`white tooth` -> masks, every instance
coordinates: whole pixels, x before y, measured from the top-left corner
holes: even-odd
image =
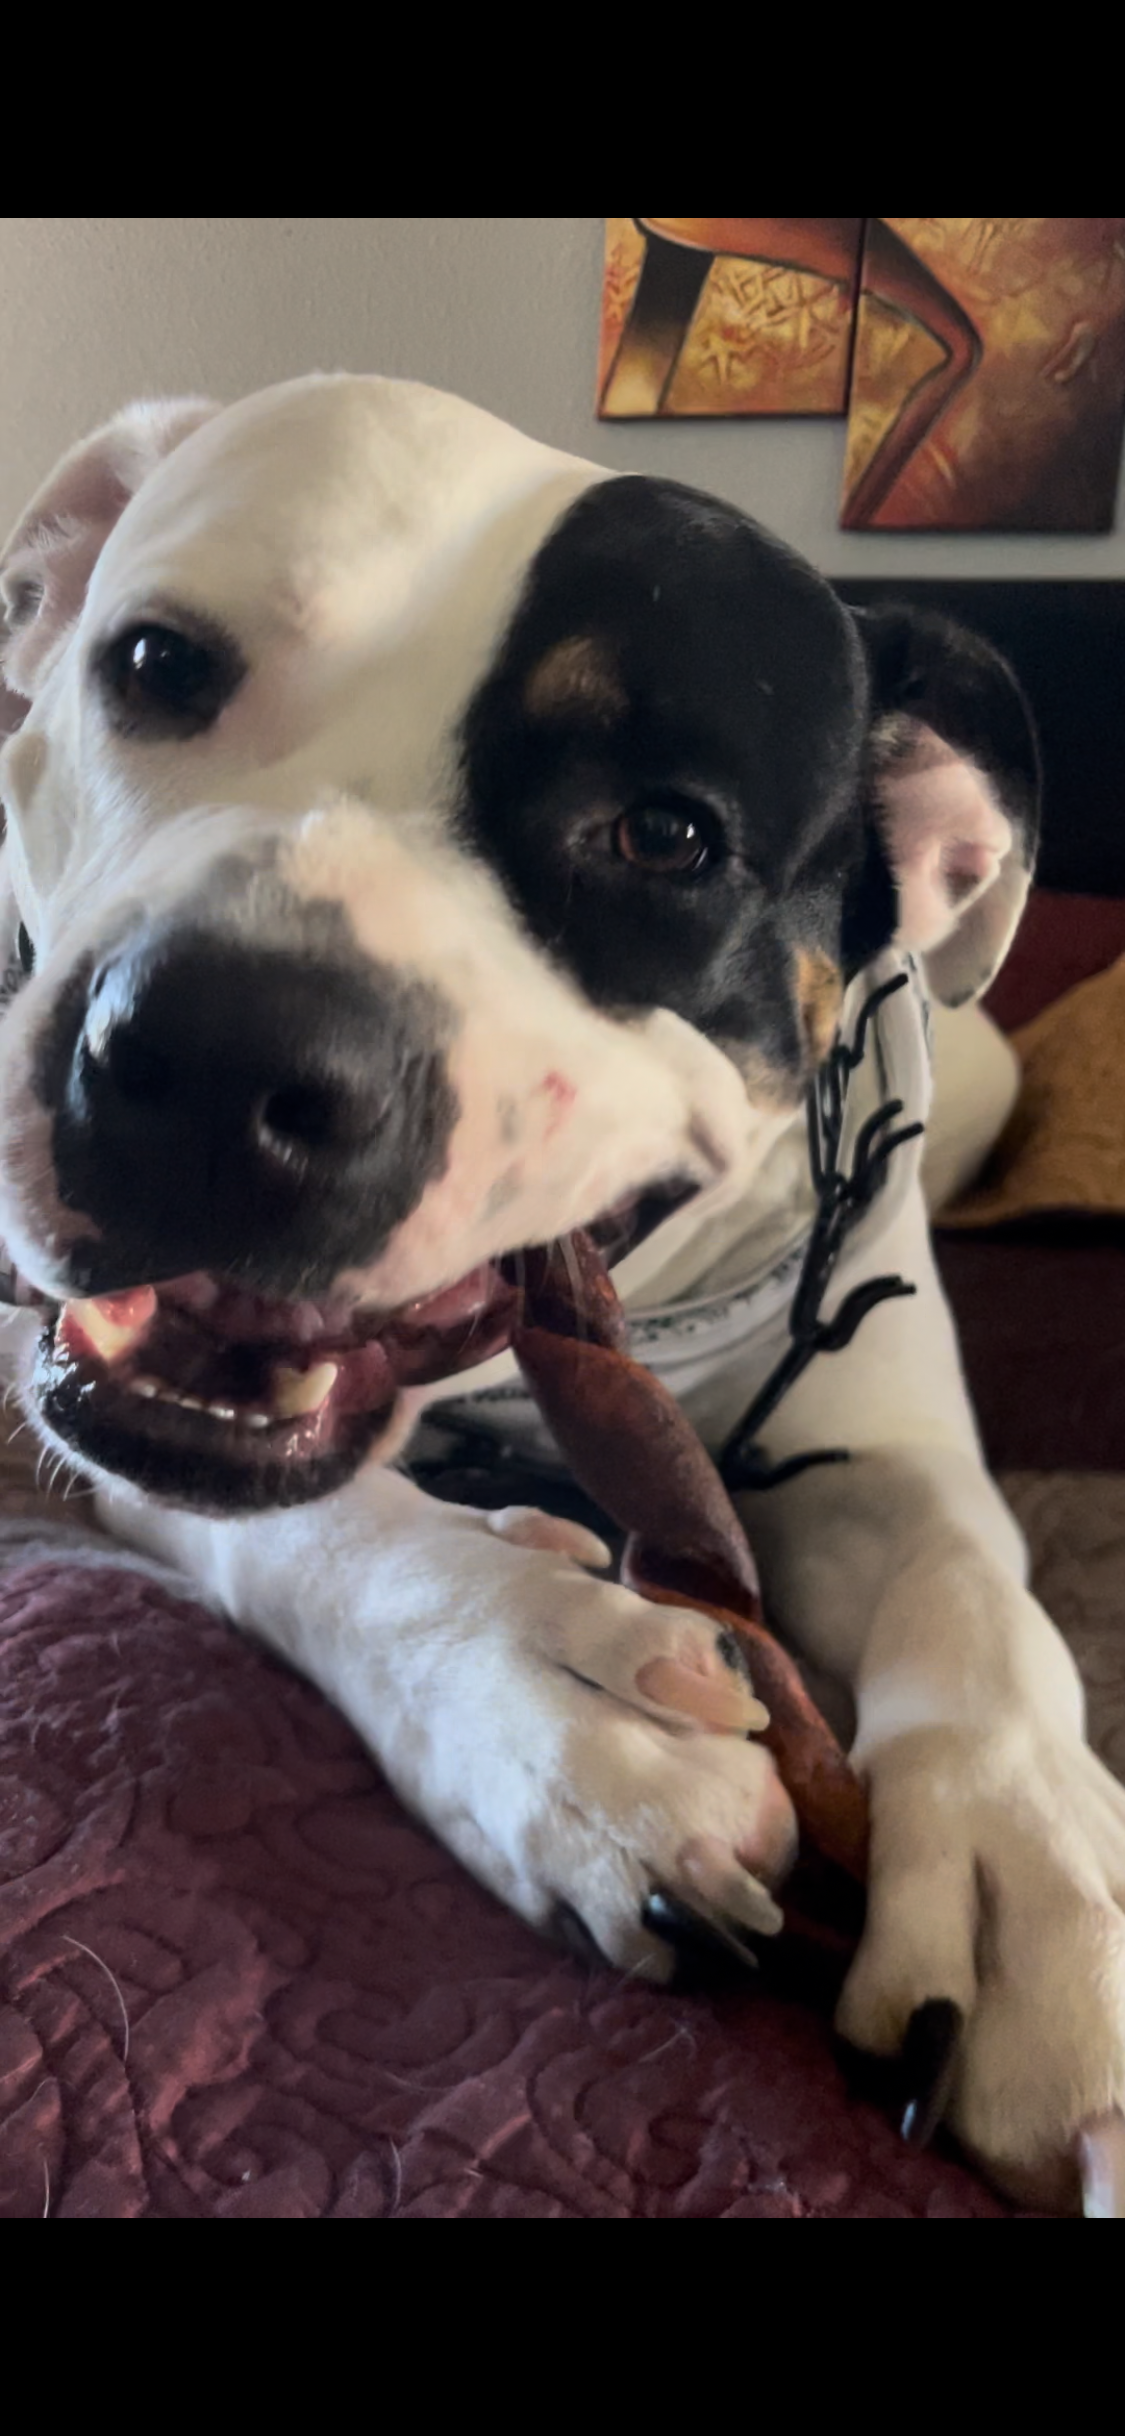
[[[272,1399],[274,1416],[280,1418],[295,1418],[315,1413],[323,1406],[339,1374],[339,1364],[326,1360],[304,1373],[283,1365],[275,1365],[272,1375]]]
[[[196,1411],[205,1409],[203,1401],[194,1397],[181,1394],[176,1398],[182,1408]]]
[[[156,1398],[161,1392],[159,1383],[156,1379],[146,1376],[140,1376],[126,1383],[127,1391],[146,1399]]]
[[[235,1409],[216,1402],[212,1402],[205,1405],[196,1406],[196,1409],[205,1409],[213,1416],[225,1422],[229,1422],[235,1420]]]
[[[71,1317],[103,1362],[110,1365],[119,1359],[144,1336],[151,1316],[151,1310],[146,1311],[143,1319],[122,1324],[112,1320],[95,1299],[70,1300],[65,1307],[65,1314]]]
[[[245,1426],[257,1431],[267,1428],[270,1422],[270,1415],[264,1411],[254,1410],[243,1414],[242,1419]]]
[[[162,1385],[157,1388],[158,1400],[171,1404],[179,1404],[179,1398],[175,1391]]]

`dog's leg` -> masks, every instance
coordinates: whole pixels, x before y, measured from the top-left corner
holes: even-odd
[[[538,1928],[580,1923],[588,1941],[618,1966],[663,1979],[673,1960],[659,1927],[688,1907],[724,1937],[774,1932],[781,1918],[763,1882],[782,1873],[793,1846],[793,1817],[766,1753],[750,1736],[764,1721],[737,1647],[700,1614],[654,1606],[619,1587],[592,1579],[580,1561],[605,1555],[590,1535],[517,1509],[491,1516],[430,1500],[402,1475],[372,1467],[330,1501],[229,1524],[161,1509],[122,1489],[103,1493],[100,1510],[114,1532],[186,1571],[202,1589],[316,1682],[353,1722],[401,1796],[486,1884]]]
[[[886,1265],[918,1283],[917,1299],[876,1309],[846,1352],[818,1360],[783,1405],[765,1441],[771,1461],[829,1443],[851,1449],[847,1465],[810,1469],[776,1490],[740,1501],[762,1565],[768,1607],[819,1664],[851,1682],[859,1718],[855,1756],[871,1787],[873,1842],[869,1926],[842,2000],[840,2024],[849,2039],[882,2054],[898,2051],[919,2006],[947,1999],[965,2018],[950,2113],[961,2136],[1010,2185],[1052,2199],[1064,2189],[1077,2127],[1125,2100],[1125,1794],[1084,1744],[1082,1692],[1068,1651],[1027,1588],[1022,1539],[981,1463],[948,1311],[936,1276],[918,1196],[885,1244]]]

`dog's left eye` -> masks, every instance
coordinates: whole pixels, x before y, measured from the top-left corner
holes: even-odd
[[[237,687],[244,670],[235,651],[225,643],[199,640],[171,627],[149,624],[131,627],[105,648],[96,664],[96,674],[116,724],[123,733],[187,738],[202,732],[213,723]]]
[[[619,858],[653,875],[680,878],[699,876],[716,858],[716,843],[711,825],[698,808],[684,804],[654,802],[635,807],[620,817],[613,831],[614,848]]]

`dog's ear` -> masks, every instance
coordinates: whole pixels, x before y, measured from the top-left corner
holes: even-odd
[[[960,1004],[984,990],[1008,951],[1028,895],[1038,835],[1040,776],[1038,747],[1029,709],[1011,668],[991,645],[942,617],[897,606],[858,614],[872,680],[866,788],[871,840],[859,931],[878,923],[877,899],[883,891],[883,934],[922,953],[933,994],[948,1005]]]
[[[219,408],[209,401],[194,399],[145,401],[130,406],[69,451],[26,508],[0,557],[0,586],[8,637],[0,661],[4,683],[0,703],[6,733],[19,724],[61,641],[81,611],[90,575],[104,542],[126,506],[158,463]]]

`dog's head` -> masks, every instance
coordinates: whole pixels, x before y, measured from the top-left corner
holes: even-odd
[[[23,715],[2,756],[13,991],[0,1035],[0,1233],[32,1286],[62,1306],[40,1340],[32,1395],[45,1428],[93,1468],[226,1512],[319,1494],[394,1441],[407,1389],[497,1348],[511,1314],[505,1258],[559,1233],[697,1190],[743,1189],[830,1042],[845,980],[895,937],[925,953],[935,990],[951,1000],[983,987],[1019,918],[1035,839],[1036,749],[1015,680],[990,650],[951,628],[895,613],[858,620],[811,569],[737,510],[671,482],[616,476],[534,444],[472,407],[408,385],[342,377],[302,380],[224,411],[200,402],[133,408],[71,453],[30,506],[3,560],[13,707]]]

